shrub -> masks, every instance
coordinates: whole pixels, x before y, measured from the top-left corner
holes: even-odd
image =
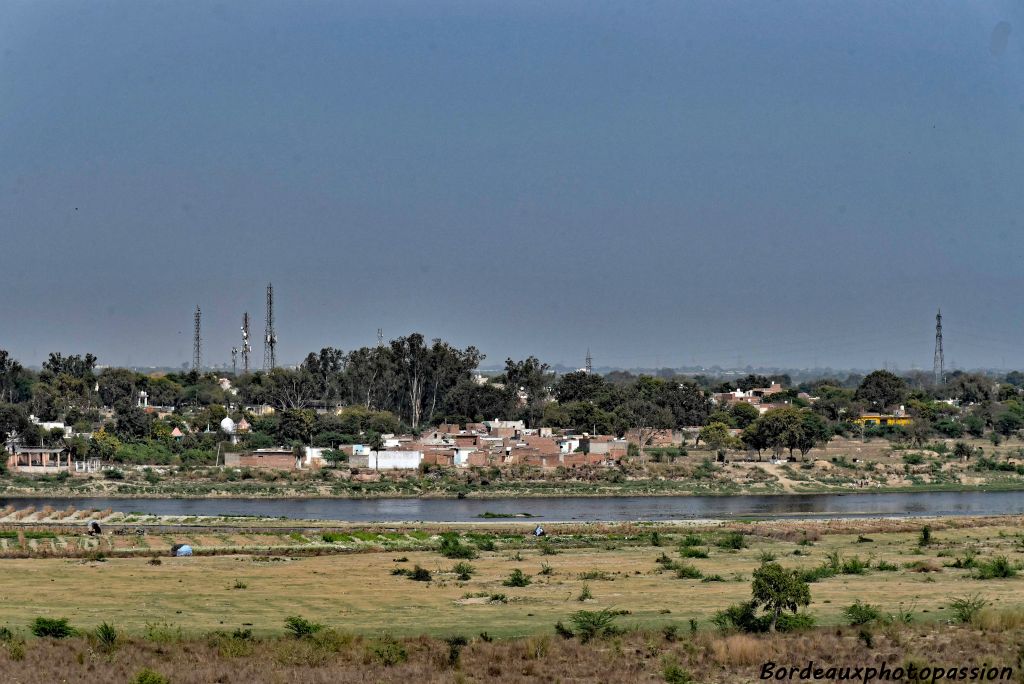
[[[577,598],[577,600],[581,602],[589,600],[593,598],[591,591],[588,584],[584,584],[582,588],[581,592]]]
[[[980,594],[976,594],[955,598],[949,603],[955,620],[961,623],[970,623],[980,611],[988,605],[988,601],[981,598]]]
[[[676,576],[680,579],[698,579],[703,576],[702,572],[693,565],[686,563],[679,563],[675,568]]]
[[[591,570],[589,571],[581,572],[576,576],[581,580],[605,580],[609,581],[613,580],[613,577],[603,570]]]
[[[331,532],[324,532],[321,536],[322,541],[326,543],[336,543],[345,540],[345,535],[339,533]]]
[[[682,668],[674,658],[668,658],[664,663],[662,671],[663,680],[668,684],[691,684],[695,681],[689,671]]]
[[[520,568],[515,568],[510,574],[502,583],[504,586],[513,587],[524,587],[530,585],[532,580],[530,576],[524,574]]]
[[[1013,577],[1017,574],[1017,570],[1010,562],[1006,556],[998,556],[989,561],[983,561],[977,562],[975,574],[975,578],[983,580],[1009,578]]]
[[[744,549],[747,545],[745,537],[741,532],[731,532],[726,534],[717,541],[717,546],[724,549],[737,550]]]
[[[372,658],[383,665],[388,667],[403,663],[407,660],[408,656],[406,649],[392,637],[386,636],[374,644],[370,650]]]
[[[581,610],[573,614],[570,618],[574,628],[575,635],[579,636],[581,642],[586,643],[595,638],[605,636],[612,636],[620,632],[613,624],[618,613],[609,609],[604,609],[599,611],[591,611]]]
[[[449,532],[441,535],[441,543],[438,551],[447,558],[454,559],[462,559],[469,560],[477,557],[477,551],[473,547],[466,545],[461,542],[457,533]]]
[[[449,666],[454,668],[458,664],[462,648],[468,645],[468,639],[460,635],[445,638],[445,641],[449,648],[448,659]]]
[[[541,569],[538,574],[546,576],[554,575],[554,571],[551,565],[546,563],[541,563]]]
[[[923,547],[932,544],[932,531],[929,525],[925,525],[922,529],[919,536],[918,545]]]
[[[238,590],[247,589],[248,584],[239,579],[236,579],[232,587],[234,589]]]
[[[130,684],[169,684],[170,680],[161,674],[149,668],[144,668],[135,675]]]
[[[322,630],[324,626],[318,623],[314,623],[299,616],[291,616],[285,619],[285,628],[294,638],[299,639],[309,638],[316,633]]]
[[[777,556],[773,553],[766,551],[761,551],[759,558],[761,563],[773,562],[773,561],[777,560]]]
[[[680,549],[680,555],[684,558],[698,558],[705,559],[709,557],[709,555],[707,551],[703,549],[695,547],[684,547]]]
[[[879,560],[876,567],[879,571],[897,571],[900,567],[896,564],[883,560]]]
[[[697,546],[701,546],[704,542],[703,538],[699,535],[695,534],[688,534],[680,543],[681,547]]]
[[[539,550],[542,555],[557,555],[559,552],[551,543],[545,540],[538,545]]]
[[[117,644],[118,634],[115,628],[104,621],[95,631],[95,636],[101,649],[109,652],[113,650]]]
[[[842,574],[864,574],[870,566],[869,562],[862,561],[858,556],[854,556],[843,561],[841,568]]]
[[[458,577],[459,580],[465,581],[469,580],[476,570],[470,563],[463,561],[456,564],[452,570]]]
[[[417,564],[414,566],[413,570],[407,572],[408,578],[414,581],[428,582],[432,580],[432,576],[429,570],[423,568]]]
[[[882,616],[877,607],[870,604],[862,603],[858,598],[854,603],[842,610],[843,614],[849,622],[851,626],[858,626],[863,625],[877,621]]]
[[[69,637],[75,635],[75,629],[70,626],[67,618],[61,618],[57,619],[51,618],[38,617],[31,623],[30,628],[33,634],[38,637],[48,637],[60,639]]]

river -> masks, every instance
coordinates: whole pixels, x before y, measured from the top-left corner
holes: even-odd
[[[72,505],[80,509],[111,509],[115,511],[178,516],[256,516],[365,522],[423,521],[428,522],[465,522],[482,520],[483,512],[506,514],[526,513],[544,521],[638,521],[745,518],[786,518],[996,515],[1024,514],[1024,492],[1005,491],[991,492],[962,492],[873,493],[772,495],[558,498],[436,499],[397,498],[389,499],[220,499],[105,498],[95,497],[69,498],[0,498],[0,505],[65,508]]]

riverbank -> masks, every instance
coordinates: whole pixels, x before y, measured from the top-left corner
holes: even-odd
[[[332,481],[305,476],[276,478],[268,481],[254,477],[232,482],[186,476],[162,478],[158,483],[147,483],[143,476],[112,480],[101,477],[56,479],[23,477],[0,482],[0,498],[30,498],[42,496],[67,499],[89,497],[126,499],[139,498],[194,499],[341,499],[362,500],[385,499],[449,499],[564,498],[719,496],[784,496],[798,494],[839,494],[945,492],[1024,491],[1024,477],[1001,473],[988,477],[978,477],[963,481],[882,483],[857,481],[827,482],[818,480],[750,482],[741,478],[711,482],[691,479],[637,478],[616,482],[580,480],[518,480],[495,482],[439,481],[411,476],[382,478],[378,481]]]

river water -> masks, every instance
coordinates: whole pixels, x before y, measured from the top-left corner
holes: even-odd
[[[111,509],[115,511],[178,516],[216,515],[237,515],[366,522],[398,522],[402,521],[453,522],[480,521],[484,512],[508,514],[527,513],[544,521],[643,521],[699,519],[991,515],[1024,514],[1024,492],[975,492],[864,493],[799,495],[774,495],[554,498],[457,499],[206,499],[30,498],[0,498],[0,505],[65,508],[72,505],[80,509]]]

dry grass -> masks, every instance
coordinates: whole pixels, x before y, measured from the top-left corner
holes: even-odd
[[[1014,665],[1021,635],[1009,632],[982,633],[975,629],[945,626],[919,627],[901,629],[896,639],[879,633],[871,650],[865,649],[853,630],[819,630],[797,635],[723,638],[708,632],[670,643],[657,634],[636,632],[585,644],[552,636],[490,642],[471,638],[453,665],[448,644],[440,639],[420,638],[392,641],[331,634],[313,640],[275,639],[248,643],[217,634],[180,642],[158,643],[137,639],[125,640],[113,654],[102,653],[87,639],[29,639],[17,660],[10,656],[19,649],[0,647],[0,668],[6,681],[33,684],[67,681],[127,682],[142,668],[152,668],[179,684],[218,682],[300,682],[320,683],[347,681],[448,683],[453,682],[663,682],[663,664],[670,660],[689,672],[697,681],[713,684],[756,682],[762,662],[804,665],[809,659],[826,666],[875,666],[885,661],[891,668],[912,661],[943,666]]]

